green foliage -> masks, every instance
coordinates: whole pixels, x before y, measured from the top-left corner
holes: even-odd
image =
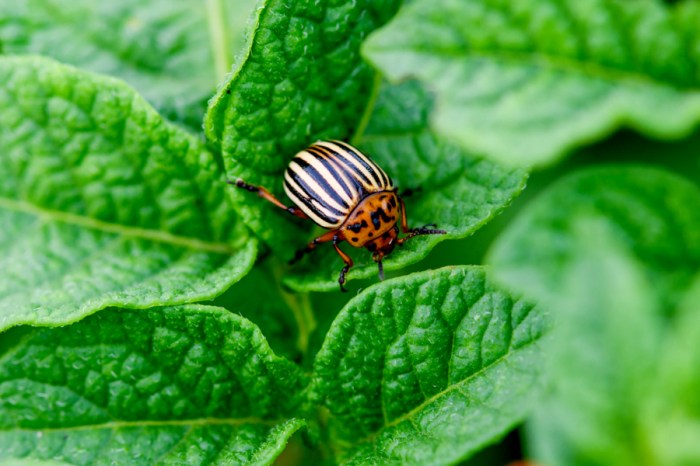
[[[436,130],[456,141],[468,150],[482,152],[498,160],[521,165],[546,164],[582,143],[601,138],[623,125],[656,137],[670,138],[687,135],[700,119],[698,31],[700,12],[697,2],[687,1],[674,8],[653,0],[625,1],[545,0],[522,2],[475,0],[416,0],[406,7],[391,25],[371,38],[364,49],[367,56],[390,78],[396,80],[410,76],[418,78],[434,89],[438,96],[437,107],[432,122]]]
[[[227,78],[211,101],[204,123],[207,137],[223,155],[227,174],[232,179],[242,178],[248,182],[265,186],[276,195],[283,199],[282,175],[291,156],[319,138],[344,139],[352,135],[359,123],[376,85],[371,68],[360,59],[359,47],[366,35],[387,20],[398,6],[400,0],[291,2],[284,0],[266,0],[264,8],[258,9],[254,31],[243,63]],[[238,212],[255,233],[280,255],[291,257],[290,251],[303,245],[289,239],[304,236],[304,230],[291,223],[288,217],[272,211],[269,205],[250,201],[245,193],[232,192]]]
[[[681,178],[656,169],[627,166],[591,169],[561,180],[527,208],[496,242],[491,257],[501,279],[560,312],[554,347],[550,350],[555,392],[534,416],[530,434],[535,456],[545,464],[614,464],[618,465],[659,464],[693,464],[700,460],[700,449],[685,436],[700,427],[697,396],[700,379],[696,370],[691,372],[689,363],[697,360],[697,352],[682,354],[696,345],[690,342],[700,334],[697,302],[687,294],[696,293],[700,267],[700,212],[687,206],[700,206],[700,189]],[[549,249],[538,244],[551,244]]]
[[[219,170],[212,157],[197,139],[168,124],[130,88],[110,78],[100,77],[42,58],[20,57],[0,57],[0,80],[5,84],[0,91],[0,145],[3,149],[0,171],[0,215],[3,227],[0,231],[0,249],[7,252],[0,259],[0,329],[21,323],[65,325],[107,306],[128,306],[140,308],[210,299],[222,292],[250,269],[255,257],[256,243],[248,238],[245,228],[230,213],[231,208]]]
[[[314,392],[331,414],[330,432],[337,442],[345,445],[347,464],[442,464],[454,462],[482,447],[522,419],[535,392],[540,366],[536,359],[546,326],[543,312],[491,285],[482,268],[450,267],[411,275],[374,286],[350,302],[337,317],[317,358],[314,370]]]
[[[26,458],[57,460],[67,464],[241,464],[269,464],[282,450],[287,440],[304,422],[293,419],[283,420],[279,417],[290,411],[302,378],[294,364],[273,355],[259,330],[251,323],[220,308],[193,305],[145,310],[110,309],[68,327],[30,331],[0,357],[0,459]]]
[[[0,3],[0,392],[0,464],[65,465],[104,464],[501,464],[524,459],[551,466],[629,465],[688,466],[700,463],[700,349],[700,163],[697,133],[676,144],[667,140],[690,135],[699,118],[700,9],[697,1],[618,0],[556,1],[412,0],[401,8],[400,0],[287,0],[127,1],[110,4],[31,0]],[[321,230],[226,182],[239,177],[269,189],[285,204],[281,175],[293,154],[319,138],[347,139],[383,166],[404,195],[409,227],[436,223],[449,234],[414,238],[385,259],[388,280],[378,283],[370,252],[340,243],[356,262],[349,274],[351,297],[337,291],[341,258],[326,243],[292,267],[285,262]],[[601,142],[564,161],[562,156],[593,140]],[[621,126],[639,131],[654,142],[632,133],[610,135]],[[510,165],[554,165],[531,173]]]
[[[209,2],[225,11],[210,11],[189,0],[130,0],[108,3],[85,0],[24,0],[0,2],[0,43],[4,44],[2,51],[9,54],[42,54],[82,68],[122,78],[138,90],[167,118],[184,123],[196,129],[200,128],[207,100],[243,45],[243,28],[255,0],[236,0],[232,2]],[[215,37],[215,23],[210,30],[207,26],[208,15],[226,23],[228,32],[225,37]],[[224,70],[218,70],[218,62],[223,62]]]

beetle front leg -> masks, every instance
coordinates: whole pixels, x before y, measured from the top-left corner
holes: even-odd
[[[435,224],[428,224],[418,228],[408,228],[405,205],[402,199],[399,196],[399,200],[401,211],[401,231],[408,235],[397,240],[398,245],[403,245],[408,240],[416,236],[422,235],[439,234],[446,234],[446,230],[436,229],[437,225]]]
[[[226,180],[227,183],[248,191],[256,193],[261,197],[269,202],[295,216],[304,219],[309,217],[297,207],[288,207],[281,202],[271,193],[263,187],[248,184],[239,178],[238,180],[234,181]]]
[[[340,288],[342,292],[348,292],[343,286],[346,280],[346,275],[349,270],[353,265],[353,262],[351,258],[339,248],[338,243],[338,239],[337,237],[333,239],[333,245],[335,249],[342,259],[346,265],[342,269],[339,275],[338,281]]]

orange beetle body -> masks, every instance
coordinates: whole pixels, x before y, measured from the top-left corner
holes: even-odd
[[[391,234],[391,231],[397,229],[396,225],[398,220],[399,210],[398,206],[399,200],[395,192],[384,191],[372,194],[364,198],[349,215],[341,228],[344,234],[345,240],[354,247],[367,247],[370,251],[382,249],[377,246],[380,238]]]

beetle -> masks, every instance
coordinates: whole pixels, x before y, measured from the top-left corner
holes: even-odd
[[[285,192],[294,205],[290,207],[282,203],[263,187],[251,185],[240,179],[228,183],[257,194],[278,207],[297,217],[308,219],[330,231],[312,240],[305,248],[298,250],[290,263],[298,261],[306,253],[313,251],[319,243],[331,242],[344,263],[338,279],[341,291],[347,291],[344,287],[346,274],[353,265],[352,259],[340,249],[339,242],[346,241],[354,247],[368,249],[378,266],[380,279],[384,279],[382,259],[392,252],[396,245],[402,245],[409,239],[419,235],[446,234],[445,230],[434,229],[437,225],[429,224],[419,228],[408,228],[405,205],[390,177],[370,158],[354,147],[342,141],[330,140],[317,142],[296,154],[286,169],[283,184]],[[401,229],[406,236],[399,238],[399,220]]]

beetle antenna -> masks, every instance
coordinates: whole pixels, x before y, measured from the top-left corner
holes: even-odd
[[[379,279],[383,281],[385,277],[384,276],[384,270],[382,261],[381,259],[376,263],[378,263],[379,277]]]

